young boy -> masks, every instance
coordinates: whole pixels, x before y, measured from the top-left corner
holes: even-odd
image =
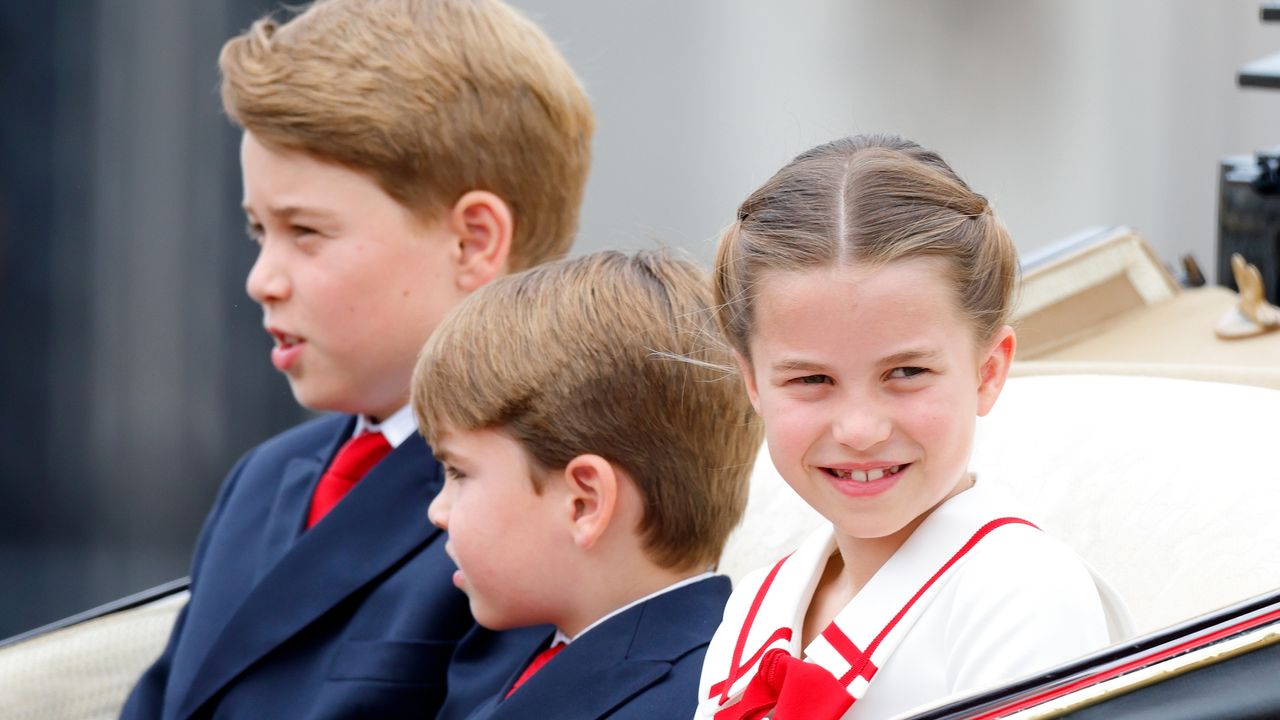
[[[464,301],[429,341],[414,376],[413,408],[446,473],[446,485],[431,504],[429,519],[450,534],[446,550],[458,566],[452,581],[466,592],[478,623],[497,630],[547,624],[554,628],[506,636],[524,644],[521,661],[510,666],[502,689],[473,708],[452,689],[439,718],[649,718],[691,716],[705,648],[720,619],[731,587],[727,578],[709,573],[746,502],[746,480],[762,434],[712,323],[709,285],[696,266],[660,254],[603,252],[500,279]]]
[[[444,314],[468,294],[503,273],[522,269],[564,254],[571,242],[588,166],[593,117],[581,86],[549,40],[531,22],[495,0],[323,0],[280,26],[267,17],[225,46],[220,57],[225,111],[243,130],[244,209],[260,252],[246,283],[274,343],[270,358],[303,406],[333,413],[299,426],[250,451],[232,469],[201,534],[194,557],[191,596],[161,657],[139,682],[123,710],[126,718],[230,718],[431,717],[443,699],[447,666],[456,642],[474,626],[464,595],[452,587],[443,534],[424,521],[427,508],[444,481],[407,408],[415,356]]]

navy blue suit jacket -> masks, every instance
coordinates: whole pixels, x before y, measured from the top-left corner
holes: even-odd
[[[535,655],[550,644],[551,633],[545,630],[535,633],[504,633],[504,643],[523,642],[522,661],[508,666],[508,676],[500,691],[469,712],[470,707],[458,707],[452,689],[438,720],[480,720],[575,719],[648,720],[692,717],[697,707],[697,692],[705,651],[720,621],[732,587],[727,577],[715,576],[661,595],[613,617],[574,640],[508,698],[503,697]],[[450,669],[451,680],[466,670],[463,665]],[[489,660],[490,668],[506,660]]]
[[[246,718],[431,717],[443,700],[449,659],[459,639],[475,626],[465,596],[450,582],[455,566],[444,552],[444,534],[427,521],[426,509],[444,482],[440,469],[420,435],[414,434],[377,465],[318,525],[303,532],[310,498],[321,473],[353,429],[353,416],[331,415],[301,425],[249,451],[232,470],[201,533],[193,561],[191,599],[179,616],[164,653],[141,679],[126,703],[122,718]]]

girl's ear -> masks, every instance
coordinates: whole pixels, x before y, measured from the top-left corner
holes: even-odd
[[[618,501],[619,477],[613,465],[601,456],[590,454],[583,454],[572,459],[563,470],[563,479],[567,486],[568,510],[571,518],[573,538],[576,545],[585,550],[591,548],[605,533],[614,516]]]
[[[760,409],[758,389],[750,361],[745,358],[736,350],[733,350],[733,355],[739,369],[742,380],[752,406],[756,413],[760,414]]]
[[[1006,324],[998,332],[992,345],[984,357],[980,359],[979,372],[978,401],[978,416],[986,416],[994,406],[1008,376],[1016,347],[1016,337],[1013,329]]]
[[[468,293],[480,288],[506,271],[514,233],[514,219],[510,208],[502,198],[489,191],[473,190],[462,195],[455,203],[449,214],[448,225],[456,240],[457,282],[460,289]]]

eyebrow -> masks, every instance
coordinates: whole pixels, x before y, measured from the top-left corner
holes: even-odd
[[[913,349],[892,354],[880,359],[877,364],[881,366],[898,366],[909,365],[913,363],[927,363],[936,362],[941,355],[937,349]],[[770,365],[772,372],[777,373],[801,372],[824,373],[829,372],[829,367],[822,363],[796,358],[784,358]]]
[[[267,207],[266,210],[269,215],[286,219],[299,215],[309,216],[323,221],[334,218],[334,214],[321,208],[292,205],[283,206]],[[254,216],[254,212],[248,204],[244,203],[242,208],[246,215]]]
[[[828,370],[827,366],[817,363],[800,359],[784,358],[772,364],[771,370],[776,373],[785,373],[799,371],[820,373]]]
[[[936,349],[914,349],[893,354],[884,358],[880,362],[881,365],[890,366],[888,365],[897,366],[908,365],[912,363],[929,362],[936,361],[941,355]]]

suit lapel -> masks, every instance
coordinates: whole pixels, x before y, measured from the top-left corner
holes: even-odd
[[[605,626],[595,629],[572,643],[505,700],[497,699],[491,716],[494,720],[539,717],[547,714],[549,708],[572,707],[574,718],[597,718],[664,677],[670,668],[670,662],[649,660],[634,660],[627,657],[627,649],[635,637],[640,614],[628,612],[625,618],[610,619],[608,632],[600,632]],[[503,693],[512,686],[509,681],[504,688]]]
[[[555,632],[534,632],[535,628],[519,628],[496,633],[495,638],[511,646],[510,652],[513,656],[519,651],[516,647],[523,644],[523,659],[512,670],[496,695],[489,695],[468,714],[466,720],[485,720],[496,717],[506,717],[507,710],[503,710],[499,714],[499,707],[505,700],[516,680],[531,663],[541,651],[548,647],[555,636]],[[455,668],[451,663],[450,672],[451,681],[449,701],[454,700],[455,692],[452,679]],[[464,666],[458,666],[456,670],[460,672],[476,672]],[[486,659],[482,656],[478,661],[483,665]],[[460,655],[455,653],[454,662],[458,660]],[[445,717],[448,713],[442,712],[440,716]]]
[[[572,707],[574,718],[600,718],[666,677],[675,661],[689,652],[707,644],[719,620],[730,591],[729,579],[718,575],[663,594],[608,620],[574,641],[510,697],[487,705],[471,718],[513,719],[546,716],[548,708]],[[504,688],[504,694],[514,680],[514,675]]]
[[[425,545],[440,532],[427,521],[425,510],[443,482],[439,469],[420,435],[414,434],[381,462],[319,523],[283,552],[242,603],[212,646],[180,706],[179,717],[188,717],[236,676],[393,565]],[[296,537],[309,494],[303,494],[299,511],[281,498],[271,516],[270,543],[284,542],[285,530],[291,526]],[[310,489],[313,468],[308,464],[286,472],[291,489],[280,490],[298,502],[297,488]]]
[[[319,447],[313,455],[296,458],[289,461],[284,470],[278,492],[268,518],[262,557],[255,580],[260,581],[299,539],[315,488],[322,473],[334,456],[341,445],[351,434],[356,419],[352,415],[330,441]]]

